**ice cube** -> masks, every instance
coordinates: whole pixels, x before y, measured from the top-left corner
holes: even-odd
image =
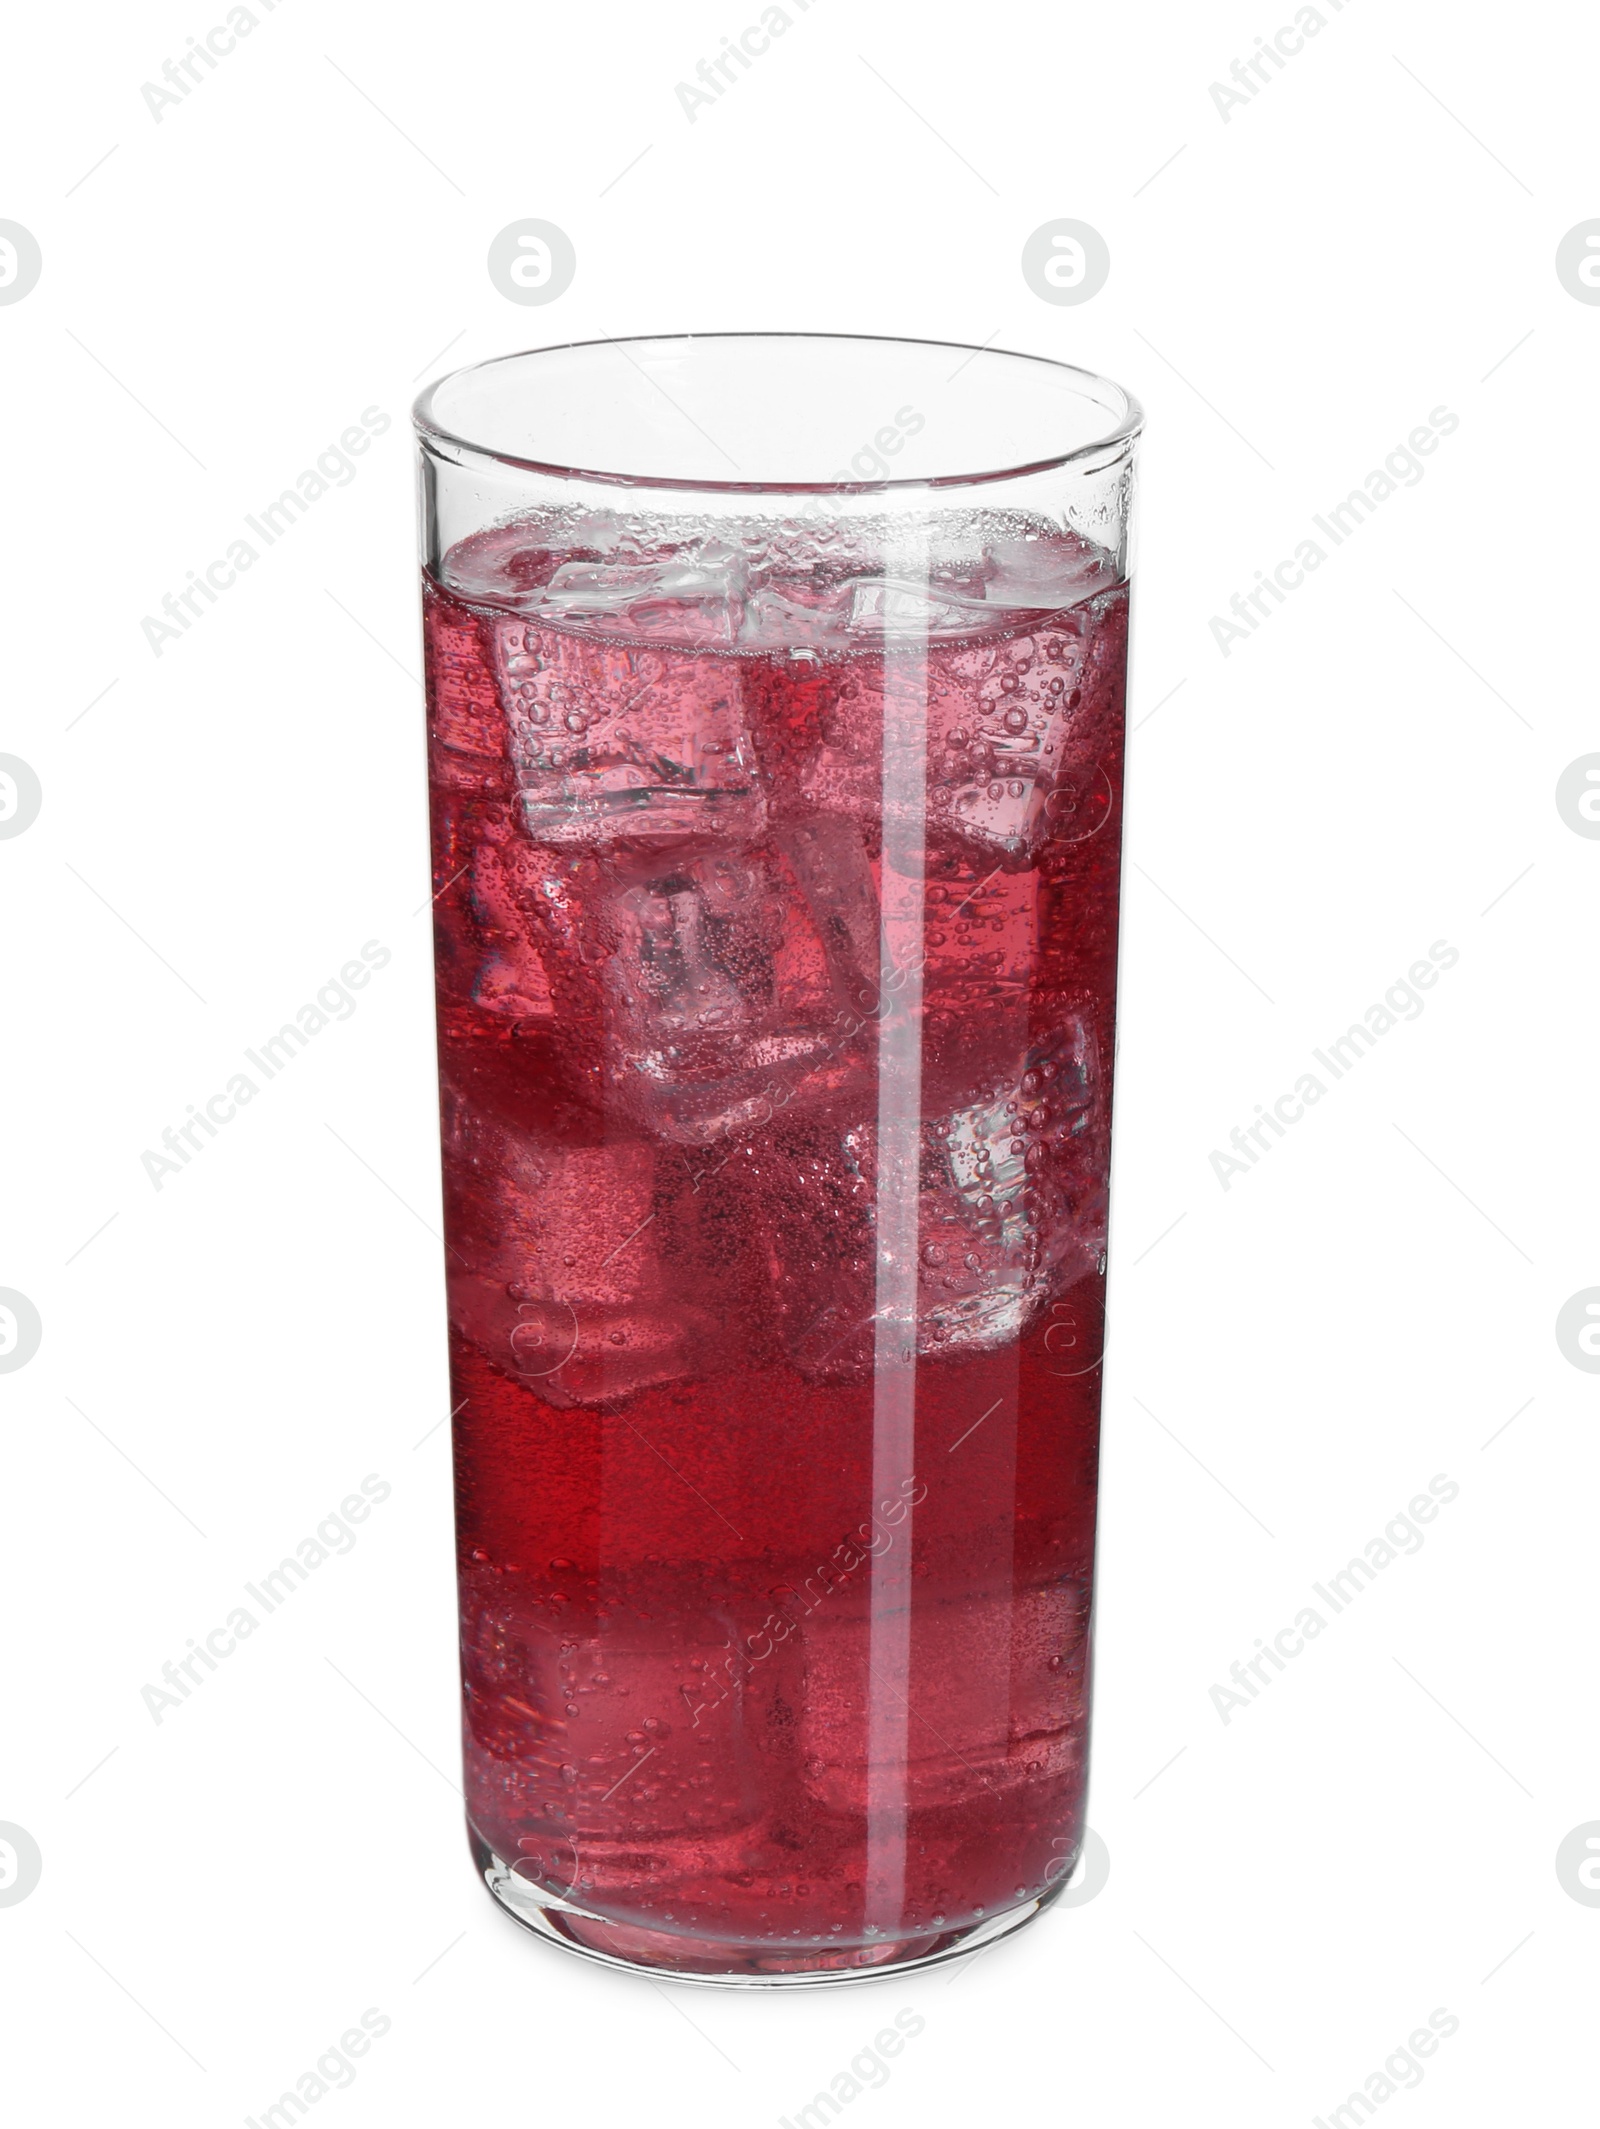
[[[905,1791],[914,1808],[950,1805],[1074,1773],[1081,1767],[1087,1706],[1084,1678],[1088,1607],[1082,1582],[1065,1576],[1040,1586],[964,1593],[959,1600],[920,1599],[910,1620],[910,1719],[906,1726]],[[807,1687],[801,1722],[801,1761],[807,1787],[824,1809],[859,1814],[867,1803],[871,1620],[861,1610],[819,1607],[802,1628]]]
[[[764,853],[729,847],[688,857],[594,896],[588,924],[611,942],[603,978],[608,998],[607,1055],[610,1080],[619,1097],[657,1135],[698,1145],[768,1119],[779,1109],[812,1107],[857,1091],[865,1084],[861,974],[856,945],[868,937],[871,879],[857,838],[851,870],[849,827],[830,823],[843,833],[796,837],[794,860],[782,844]],[[825,880],[817,875],[831,854],[835,869]]]
[[[799,652],[846,648],[850,640],[847,601],[837,596],[811,604],[772,589],[755,592],[746,603],[740,641],[744,647]]]
[[[820,817],[788,824],[775,838],[791,867],[821,934],[835,980],[845,1001],[867,1009],[873,1004],[880,959],[880,923],[877,885],[858,828],[848,820]]]
[[[990,1100],[958,1110],[933,1130],[943,1138],[944,1173],[922,1199],[920,1350],[951,1350],[1010,1342],[1053,1295],[1097,1264],[1105,1246],[1105,1137],[1102,1090],[1086,1024],[1077,1018],[1030,1051],[1022,1078]]]
[[[794,815],[832,811],[872,828],[894,807],[893,793],[914,789],[915,775],[883,774],[884,734],[892,744],[908,727],[900,692],[914,686],[926,701],[927,772],[917,829],[985,851],[1012,870],[1031,863],[1052,838],[1073,839],[1082,810],[1101,785],[1100,764],[1113,742],[1122,703],[1127,591],[1119,588],[1011,633],[977,642],[931,643],[926,655],[926,682],[886,648],[883,661],[857,660],[844,678],[817,684],[807,735],[781,730],[769,712],[781,810]]]
[[[501,847],[487,835],[475,846],[471,864],[471,907],[484,948],[472,989],[474,1003],[488,1013],[521,1019],[550,1017],[555,1009],[544,965],[531,931],[531,920],[523,913],[516,896],[514,874],[509,878]]]
[[[485,669],[477,623],[443,601],[430,583],[424,585],[429,714],[432,740],[431,774],[452,791],[499,796],[510,787],[505,714]]]
[[[973,862],[965,853],[931,852],[925,894],[920,1012],[923,1026],[922,1101],[925,1112],[956,1108],[1007,1074],[1028,1045],[1030,985],[1039,972],[1039,876],[1034,870],[1011,874],[985,857]]]
[[[986,626],[990,618],[985,603],[931,583],[917,583],[882,577],[853,584],[849,627],[852,635],[892,639],[956,633]]]
[[[442,560],[441,577],[451,590],[473,601],[483,601],[502,610],[516,610],[539,601],[543,585],[559,558],[551,541],[558,541],[565,552],[579,544],[600,553],[607,543],[601,538],[579,539],[555,518],[542,522],[526,519],[489,528],[452,546]]]
[[[737,1624],[714,1611],[646,1620],[630,1619],[627,1609],[598,1636],[557,1635],[524,1626],[515,1602],[500,1595],[470,1622],[463,1644],[473,1741],[479,1752],[504,1766],[516,1783],[516,1816],[577,1838],[583,1868],[601,1863],[607,1841],[636,1841],[648,1834],[701,1835],[751,1821],[761,1808],[750,1711],[742,1675],[736,1675],[717,1710],[716,1728],[692,1722],[690,1711],[712,1695],[706,1683],[736,1646]],[[549,1865],[558,1885],[573,1878],[571,1848],[558,1849],[528,1844]]]
[[[585,897],[601,874],[597,860],[586,852],[529,845],[520,834],[512,834],[498,844],[504,882],[536,943],[549,980],[559,988],[563,976],[569,983],[578,982],[588,957],[582,926]],[[591,985],[581,987],[573,1002],[576,1009],[592,1007],[595,994]]]
[[[451,1246],[447,1275],[450,1314],[458,1329],[500,1368],[558,1407],[594,1404],[699,1371],[716,1349],[719,1318],[675,1282],[652,1229],[679,1179],[659,1176],[655,1150],[637,1141],[573,1146],[537,1136],[480,1110],[447,1088],[444,1110]]]
[[[785,1690],[796,1704],[801,1696],[792,1658],[778,1652],[759,1670],[739,1660],[739,1624],[715,1599],[686,1603],[682,1569],[669,1585],[660,1575],[626,1583],[609,1562],[604,1613],[598,1621],[584,1601],[589,1591],[527,1584],[491,1569],[468,1567],[462,1575],[462,1667],[465,1686],[469,1799],[478,1824],[516,1842],[520,1874],[569,1894],[611,1869],[638,1890],[637,1851],[617,1853],[610,1843],[634,1844],[646,1833],[671,1834],[678,1865],[692,1869],[702,1837],[749,1822],[760,1811],[759,1753],[773,1729],[773,1703]]]
[[[1096,1041],[1086,1012],[1058,1003],[1049,1026],[980,1098],[921,1125],[915,1344],[920,1355],[963,1354],[1013,1343],[1055,1295],[1098,1266],[1105,1246],[1107,1138],[1106,1097]],[[875,1123],[863,1120],[842,1130],[800,1125],[743,1155],[756,1219],[762,1204],[784,1208],[767,1237],[778,1270],[788,1348],[801,1371],[823,1380],[863,1380],[873,1369],[878,1251],[874,1234],[877,1159]]]
[[[1031,858],[1054,835],[1070,836],[1077,815],[1094,788],[1121,709],[1126,635],[1126,593],[1107,593],[999,644],[954,654],[950,668],[966,699],[959,717],[939,717],[942,777],[930,792],[929,817],[1007,858]]]
[[[537,844],[604,846],[626,839],[667,844],[706,833],[755,836],[765,823],[766,804],[744,701],[743,675],[737,661],[690,657],[671,648],[623,645],[507,617],[485,620],[509,730],[510,759],[526,831]]]
[[[598,510],[582,514],[565,525],[562,536],[564,544],[574,550],[593,549],[607,555],[622,542],[625,534],[624,521],[611,511]]]
[[[1101,549],[1057,536],[990,541],[986,550],[991,570],[983,592],[987,604],[1012,609],[1056,610],[1072,606],[1115,585],[1117,576],[1109,556]]]
[[[635,633],[652,641],[686,644],[730,644],[737,637],[743,618],[744,568],[734,549],[721,549],[648,562],[565,562],[552,573],[539,602],[539,611],[547,617],[601,625],[609,632]]]
[[[452,1001],[471,1001],[479,1010],[525,1023],[540,1022],[563,1039],[596,1028],[602,1004],[598,968],[589,966],[580,920],[590,875],[598,875],[597,858],[578,849],[537,847],[528,842],[509,805],[471,800],[462,809],[435,861],[439,887],[432,909],[442,994]],[[435,806],[447,819],[450,807]]]

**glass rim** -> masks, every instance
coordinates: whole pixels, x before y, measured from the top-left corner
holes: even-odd
[[[902,335],[751,329],[708,332],[654,333],[599,337],[522,349],[460,366],[427,384],[412,403],[412,426],[421,443],[444,446],[452,457],[556,478],[618,487],[717,495],[851,495],[969,488],[1042,474],[1087,462],[1105,463],[1105,454],[1131,444],[1143,432],[1144,408],[1133,393],[1104,375],[1055,358],[1015,349]],[[1102,433],[1063,451],[980,472],[851,481],[736,481],[633,474],[524,457],[480,443],[447,427],[434,413],[435,396],[458,378],[533,357],[609,347],[727,342],[742,340],[813,342],[933,349],[1039,365],[1087,382],[1120,403],[1120,417],[1108,408],[1109,427]]]

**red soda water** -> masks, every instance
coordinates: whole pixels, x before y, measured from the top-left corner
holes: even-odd
[[[550,515],[464,540],[424,582],[448,1280],[455,1418],[468,1818],[480,1866],[583,1947],[685,1973],[774,1977],[920,1959],[1065,1882],[1082,1837],[1117,916],[1127,589],[1104,554],[1074,534],[1009,517],[977,522],[958,553],[918,560],[794,520],[736,540],[662,541],[643,520]]]

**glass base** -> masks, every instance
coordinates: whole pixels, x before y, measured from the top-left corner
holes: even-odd
[[[1013,1934],[1050,1906],[1066,1883],[1065,1875],[1047,1892],[956,1930],[932,1932],[855,1947],[764,1949],[675,1934],[611,1920],[523,1878],[468,1827],[474,1859],[492,1896],[509,1916],[543,1940],[596,1963],[616,1969],[712,1986],[789,1987],[858,1982],[920,1970],[975,1952]]]

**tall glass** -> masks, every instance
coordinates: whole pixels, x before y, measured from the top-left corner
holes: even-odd
[[[452,374],[418,400],[448,1293],[455,1414],[467,1810],[474,1857],[496,1899],[538,1933],[610,1964],[757,1985],[860,1977],[969,1951],[1035,1915],[1072,1873],[1083,1832],[1117,929],[1130,494],[1139,409],[1127,393],[1078,369],[1018,354],[874,338],[744,334],[602,342],[523,353]]]

